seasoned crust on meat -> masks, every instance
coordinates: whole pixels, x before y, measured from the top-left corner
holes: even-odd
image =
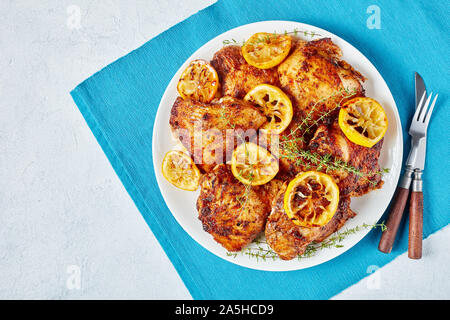
[[[319,126],[313,138],[308,145],[308,149],[312,152],[323,156],[328,155],[344,161],[348,164],[364,174],[364,176],[359,176],[355,173],[343,170],[335,171],[332,170],[327,173],[332,176],[338,185],[341,195],[354,197],[363,195],[372,190],[381,188],[383,184],[382,178],[380,174],[370,174],[381,171],[378,161],[383,143],[383,139],[371,148],[363,147],[352,142],[344,135],[336,120],[333,124]]]
[[[227,165],[217,165],[213,171],[203,176],[200,183],[201,189],[200,195],[197,201],[197,207],[204,230],[212,235],[216,241],[229,251],[239,251],[254,240],[258,234],[264,230],[267,217],[271,210],[270,201],[263,186],[259,186],[247,187],[236,179]]]
[[[239,133],[243,136],[249,138],[256,136],[257,130],[260,127],[267,121],[265,116],[261,113],[259,109],[247,102],[230,97],[224,97],[220,99],[215,99],[209,104],[191,100],[184,100],[178,97],[172,108],[169,122],[172,130],[195,160],[199,167],[204,172],[209,172],[216,164],[223,163],[230,158],[231,154],[234,149],[238,139],[229,132],[227,137],[227,130],[234,130],[235,134]],[[198,137],[194,140],[195,133]]]
[[[242,55],[241,47],[237,46],[227,46],[216,52],[210,64],[214,67],[218,74],[222,90],[222,95],[227,95],[242,99],[246,94],[248,92],[257,85],[265,83],[267,84],[278,85],[278,76],[276,68],[266,69],[259,69],[248,64]]]
[[[352,97],[363,95],[364,91],[361,83],[365,78],[344,61],[340,60],[341,50],[328,37],[319,40],[307,41],[296,39],[291,53],[285,61],[278,66],[280,85],[284,92],[289,95],[293,103],[294,115],[291,123],[288,128],[279,138],[287,146],[283,139],[294,141],[297,149],[304,149],[316,128],[315,122],[326,123],[335,118],[338,112],[337,106]],[[299,170],[295,159],[281,156],[280,161],[280,171],[287,175],[295,175]]]
[[[336,45],[328,38],[324,38],[312,41],[297,41],[296,48],[292,54],[282,63],[278,67],[279,78],[282,89],[292,97],[294,106],[297,108],[296,114],[301,117],[305,117],[310,114],[311,120],[317,120],[320,116],[326,112],[334,109],[337,103],[341,102],[346,90],[352,92],[357,96],[364,95],[364,90],[361,83],[364,79],[361,74],[344,61],[340,61],[341,53],[340,48]]]
[[[324,240],[333,233],[340,229],[345,223],[349,219],[356,215],[350,208],[350,198],[346,197],[341,197],[339,203],[337,211],[329,223],[322,227],[305,228],[295,225],[288,217],[284,210],[283,203],[286,185],[283,186],[274,202],[274,206],[266,224],[265,232],[266,240],[270,247],[284,260],[290,260],[304,253],[308,245],[312,242],[320,242]]]

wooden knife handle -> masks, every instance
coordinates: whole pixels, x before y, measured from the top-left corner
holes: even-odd
[[[409,236],[408,257],[412,259],[420,259],[422,256],[422,245],[423,223],[423,193],[419,191],[420,192],[412,192],[410,200],[409,223]]]
[[[408,257],[412,259],[421,259],[422,255],[422,247],[423,225],[423,204],[422,181],[422,174],[421,170],[417,169],[414,172],[414,178],[412,182],[412,189],[410,201],[409,224],[409,234],[408,253]]]
[[[378,248],[382,252],[386,253],[390,253],[392,249],[395,239],[404,211],[408,197],[409,193],[409,189],[398,187],[396,193],[388,219],[386,225],[387,228],[382,234]]]

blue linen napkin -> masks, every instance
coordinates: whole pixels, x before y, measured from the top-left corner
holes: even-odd
[[[444,1],[422,1],[406,2],[381,0],[373,1],[295,1],[229,0],[219,2],[195,14],[94,75],[75,88],[71,95],[122,182],[183,280],[194,299],[328,299],[368,275],[367,268],[374,265],[381,267],[407,250],[407,225],[404,218],[393,252],[387,256],[377,250],[380,230],[372,231],[353,248],[331,261],[309,269],[287,272],[267,272],[248,269],[223,260],[205,250],[185,233],[172,216],[165,204],[155,180],[152,162],[152,133],[155,114],[164,90],[179,67],[195,50],[214,37],[230,29],[244,24],[265,20],[291,20],[314,25],[327,30],[350,42],[372,61],[387,82],[398,106],[404,132],[414,110],[414,71],[418,71],[424,78],[428,89],[440,94],[429,130],[427,162],[424,177],[424,237],[449,224],[450,217],[448,192],[442,187],[449,182],[449,121],[447,88],[449,71],[449,4]],[[375,3],[380,11],[380,29],[369,29],[367,21],[374,12],[369,7]],[[409,137],[405,133],[405,158],[409,151]]]

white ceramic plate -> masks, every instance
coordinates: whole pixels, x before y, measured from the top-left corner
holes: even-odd
[[[182,72],[192,60],[197,59],[211,60],[215,52],[223,47],[223,41],[235,39],[240,42],[257,32],[281,32],[299,30],[299,36],[308,40],[329,37],[342,49],[344,59],[364,75],[368,79],[364,84],[367,96],[374,98],[381,103],[387,113],[389,124],[379,162],[382,168],[390,168],[390,172],[382,177],[385,182],[383,188],[372,192],[362,197],[352,199],[351,207],[358,215],[346,223],[342,230],[359,226],[365,223],[374,224],[379,220],[391,200],[397,184],[401,168],[402,156],[403,151],[401,126],[399,116],[395,102],[387,85],[380,74],[368,59],[353,46],[339,37],[322,29],[302,23],[287,21],[266,21],[245,25],[225,32],[201,47],[182,65],[169,84],[161,100],[155,120],[153,136],[153,158],[156,177],[162,194],[167,205],[178,222],[190,236],[206,249],[218,256],[233,263],[253,269],[272,271],[284,271],[301,269],[317,265],[334,258],[349,249],[361,240],[371,229],[364,229],[347,237],[340,243],[344,247],[336,248],[330,248],[319,250],[313,257],[284,261],[277,259],[258,259],[239,252],[236,256],[228,254],[224,248],[213,240],[212,236],[204,231],[201,222],[197,219],[196,201],[200,191],[192,192],[180,190],[174,187],[164,179],[160,170],[162,161],[166,152],[176,147],[177,142],[173,140],[169,124],[170,110],[177,96],[176,85]],[[373,242],[373,250],[376,250],[377,244]],[[311,31],[316,34],[311,37]],[[309,32],[306,36],[303,31]],[[252,244],[251,248],[257,245]]]

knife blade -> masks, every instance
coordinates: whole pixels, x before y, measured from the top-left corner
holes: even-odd
[[[410,133],[411,137],[411,148],[406,162],[406,166],[412,169],[418,169],[423,170],[425,165],[426,143],[426,138],[422,137],[418,138]],[[416,110],[423,95],[424,95],[424,101],[427,99],[426,88],[423,80],[419,73],[415,72],[415,96]]]
[[[423,80],[419,73],[415,72],[415,105],[416,109],[417,109],[419,102],[423,94],[426,90],[426,88]],[[428,98],[425,92],[425,95],[424,99],[426,100]]]

